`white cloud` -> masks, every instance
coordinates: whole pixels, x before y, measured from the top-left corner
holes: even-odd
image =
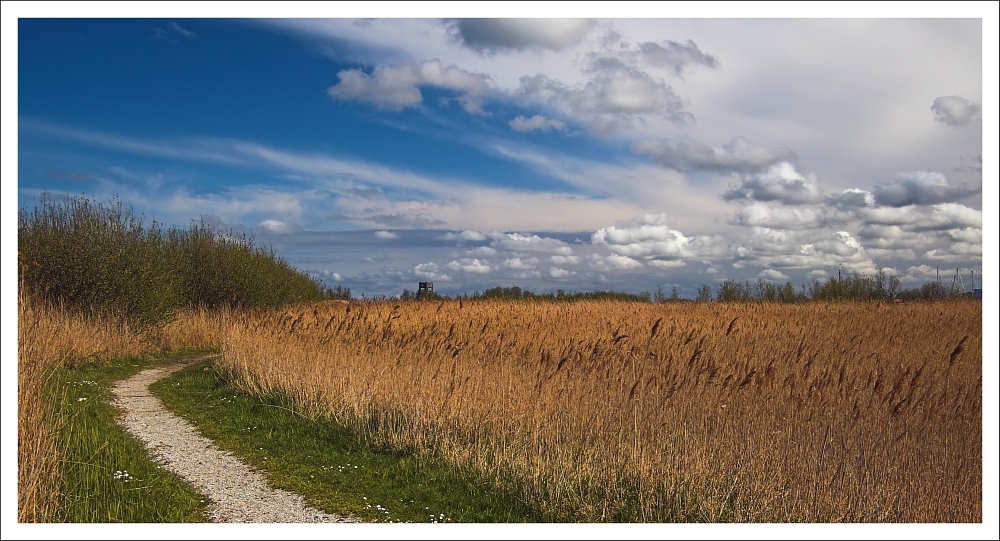
[[[379,230],[374,233],[375,237],[382,240],[390,240],[399,239],[399,235],[393,232],[384,230]]]
[[[452,261],[446,266],[451,270],[477,274],[488,274],[491,269],[490,265],[486,262],[482,262],[478,259],[472,258],[464,258]]]
[[[896,249],[915,248],[921,248],[929,246],[934,242],[935,238],[927,233],[911,231],[899,225],[889,225],[873,223],[864,223],[858,228],[857,236],[864,241],[866,248]]]
[[[435,262],[426,262],[415,265],[413,269],[413,273],[415,276],[429,280],[446,281],[450,281],[450,276],[444,273],[440,267]]]
[[[258,228],[262,233],[279,234],[288,234],[297,232],[302,230],[299,226],[295,224],[276,220],[264,220],[258,224]]]
[[[579,264],[581,260],[579,256],[571,255],[568,256],[564,255],[554,255],[549,258],[551,262],[557,265],[575,265]]]
[[[969,227],[946,230],[946,234],[954,241],[981,245],[983,237],[982,230],[979,228]]]
[[[722,147],[710,147],[686,135],[682,135],[662,140],[642,140],[632,143],[631,148],[632,153],[650,155],[655,162],[665,167],[683,172],[687,172],[704,170],[724,173],[733,172],[753,172],[795,158],[794,152],[786,148],[770,148],[752,143],[742,136],[736,137]]]
[[[775,282],[787,282],[791,279],[789,277],[781,272],[774,269],[767,269],[758,273],[758,277],[768,281]]]
[[[496,255],[497,251],[493,248],[488,246],[481,246],[474,249],[468,250],[464,253],[469,256],[486,257]]]
[[[933,260],[954,261],[962,261],[972,259],[978,259],[982,257],[983,252],[981,244],[975,244],[963,242],[956,242],[944,248],[926,251],[925,257]]]
[[[574,271],[568,270],[557,267],[550,267],[549,273],[550,277],[557,279],[562,279],[577,273]]]
[[[328,95],[339,100],[364,102],[386,110],[398,111],[421,104],[423,99],[419,86],[432,86],[460,92],[459,101],[468,112],[478,113],[482,112],[482,97],[490,89],[491,83],[487,75],[471,73],[455,66],[444,66],[437,59],[409,65],[376,67],[370,75],[359,69],[344,70],[338,73],[339,83],[329,88]]]
[[[973,209],[963,205],[955,203],[945,203],[931,206],[930,221],[919,223],[917,228],[921,230],[935,230],[956,229],[969,227],[981,229],[983,224],[982,215],[982,211]]]
[[[642,263],[630,257],[612,253],[606,256],[595,253],[591,255],[591,265],[595,268],[602,271],[621,270],[626,270],[639,268],[643,267]]]
[[[709,255],[718,255],[721,247],[721,240],[705,236],[689,237],[668,227],[666,213],[642,215],[596,231],[591,236],[592,244],[606,245],[614,254],[649,259],[682,259],[693,258]]]
[[[823,200],[823,193],[817,183],[815,176],[811,174],[803,175],[798,172],[793,165],[787,162],[781,162],[770,166],[767,170],[744,177],[738,186],[727,191],[722,197],[726,200],[751,200],[768,202],[777,201],[787,205],[797,205],[817,203]]]
[[[548,237],[541,237],[537,235],[523,235],[519,233],[509,233],[498,239],[491,242],[491,246],[505,250],[516,251],[535,251],[548,252],[566,256],[572,255],[573,252],[571,247],[563,241]]]
[[[528,258],[506,258],[501,264],[502,268],[513,270],[533,270],[538,263],[538,259],[534,257]]]
[[[772,207],[764,203],[756,202],[739,210],[731,219],[731,223],[742,226],[775,228],[780,229],[814,229],[822,227],[826,222],[826,213],[820,208],[780,208]]]
[[[449,240],[468,241],[479,242],[487,240],[487,236],[482,232],[471,230],[464,230],[457,234],[450,232],[443,235],[440,238],[444,240]]]
[[[677,125],[684,125],[692,122],[693,116],[685,110],[682,100],[669,85],[652,77],[647,73],[618,63],[599,66],[585,84],[570,85],[542,74],[521,76],[518,93],[527,101],[543,104],[588,123],[597,134],[608,134],[634,125],[646,116],[665,119]]]
[[[954,126],[963,125],[976,120],[981,120],[981,107],[975,103],[959,96],[945,96],[936,98],[932,104],[931,109],[935,116],[935,120],[943,124]]]
[[[509,122],[509,126],[515,131],[521,132],[542,131],[548,131],[552,130],[561,131],[565,130],[567,124],[557,119],[550,119],[542,115],[535,115],[529,118],[520,115]]]

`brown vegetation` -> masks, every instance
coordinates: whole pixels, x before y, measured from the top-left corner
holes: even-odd
[[[63,454],[56,441],[61,420],[55,414],[58,404],[44,394],[47,379],[57,366],[73,367],[88,361],[102,361],[121,356],[146,354],[183,347],[210,347],[219,344],[226,319],[224,312],[209,313],[203,310],[184,310],[177,319],[161,331],[143,334],[132,332],[127,326],[110,318],[88,317],[30,296],[23,287],[19,289],[18,306],[18,522],[47,522],[56,514]]]
[[[981,303],[961,301],[923,304],[691,304],[491,302],[323,303],[298,309],[245,314],[224,339],[221,367],[249,392],[287,395],[305,414],[333,417],[365,433],[374,442],[436,453],[500,479],[514,479],[525,495],[559,521],[717,521],[978,522],[982,520],[982,348]]]
[[[141,353],[147,348],[139,336],[119,326],[95,322],[56,306],[28,297],[23,290],[19,290],[18,309],[18,522],[41,522],[52,516],[58,501],[58,482],[61,454],[56,441],[59,421],[53,415],[56,406],[43,395],[46,380],[52,368],[59,365],[74,366],[82,361]]]

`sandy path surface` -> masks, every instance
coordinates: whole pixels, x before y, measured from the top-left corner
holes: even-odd
[[[308,506],[300,495],[270,487],[262,475],[200,434],[190,423],[168,411],[147,389],[150,384],[196,362],[210,357],[201,357],[148,369],[116,383],[113,389],[115,404],[122,412],[119,423],[145,443],[152,456],[166,468],[176,474],[214,502],[209,510],[211,519],[217,522],[234,523],[289,523],[360,522],[355,518],[328,514]]]

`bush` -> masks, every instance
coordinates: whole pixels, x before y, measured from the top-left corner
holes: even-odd
[[[58,201],[45,194],[32,211],[19,210],[18,235],[18,269],[20,284],[46,300],[63,303],[71,310],[97,316],[112,317],[137,331],[157,327],[172,320],[181,306],[230,307],[264,307],[323,299],[323,290],[318,280],[294,268],[269,249],[254,246],[253,240],[231,232],[221,233],[202,222],[192,223],[187,230],[172,228],[166,231],[155,221],[145,228],[143,218],[113,199],[107,207],[85,197],[67,197]]]
[[[67,198],[60,203],[45,195],[32,211],[19,210],[18,233],[18,269],[20,283],[46,300],[65,303],[68,308],[96,316],[109,316],[137,330],[166,323],[174,317],[174,311],[181,299],[177,278],[169,267],[163,246],[160,226],[154,221],[148,229],[144,228],[142,215],[136,216],[119,202],[112,201],[108,207],[87,198]]]

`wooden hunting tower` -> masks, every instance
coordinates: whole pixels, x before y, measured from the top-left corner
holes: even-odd
[[[428,294],[433,294],[433,282],[418,282],[418,288],[416,293],[416,297],[420,298]]]

